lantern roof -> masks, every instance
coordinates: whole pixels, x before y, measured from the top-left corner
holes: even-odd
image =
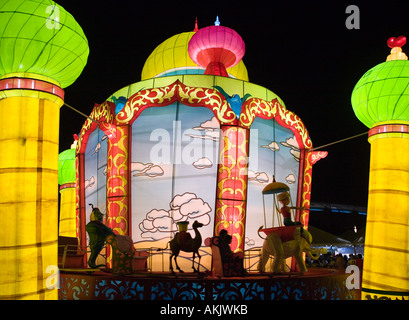
[[[62,88],[69,86],[78,78],[87,62],[89,51],[88,42],[82,29],[70,13],[52,0],[0,0],[0,77],[10,77],[14,74],[30,74],[30,78],[36,75],[48,77],[58,82]]]
[[[197,32],[201,30],[198,26],[196,19],[194,31],[188,32],[184,32],[173,36],[164,41],[154,49],[146,61],[143,68],[141,78],[143,80],[159,77],[183,74],[204,74],[206,68],[195,63],[189,55],[188,48],[190,40]],[[226,69],[229,77],[247,81],[249,80],[246,66],[241,59],[236,65]]]

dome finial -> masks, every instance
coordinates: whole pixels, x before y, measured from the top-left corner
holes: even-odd
[[[388,46],[391,48],[391,52],[388,56],[386,61],[397,60],[408,60],[408,58],[404,52],[402,52],[402,48],[400,48],[406,44],[406,37],[404,36],[400,36],[396,38],[394,37],[389,38],[387,41]]]
[[[206,69],[204,74],[209,74],[229,77],[226,69],[234,66],[240,62],[245,52],[245,45],[243,40],[237,32],[230,28],[218,25],[202,28],[191,37],[188,46],[188,53],[193,62]],[[216,22],[219,21],[217,16]]]
[[[197,16],[195,19],[195,27],[193,31],[193,32],[197,32],[199,30],[198,25]]]
[[[220,23],[219,18],[220,17],[216,16],[216,21],[214,23],[215,26],[220,26]]]

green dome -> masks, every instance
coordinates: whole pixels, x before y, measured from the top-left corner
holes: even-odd
[[[62,7],[50,0],[0,0],[0,76],[12,73],[31,73],[46,76],[58,82],[62,88],[69,86],[78,78],[85,66],[88,58],[89,52],[88,42],[80,26],[72,16]]]
[[[68,183],[73,183],[76,181],[75,160],[75,154],[76,150],[74,149],[69,149],[60,153],[58,159],[58,184],[61,185]]]
[[[358,119],[370,129],[376,123],[387,121],[396,120],[409,121],[409,60],[391,60],[380,64],[374,67],[365,73],[355,86],[352,93],[351,101],[353,109]]]

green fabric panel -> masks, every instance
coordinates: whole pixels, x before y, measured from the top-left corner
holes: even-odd
[[[89,51],[88,42],[82,29],[71,15],[53,1],[47,0],[32,0],[28,1],[18,0],[0,0],[0,75],[27,72],[46,76],[59,82],[62,88],[69,86],[78,78],[87,62]]]
[[[371,128],[375,123],[392,120],[396,120],[409,121],[409,60],[392,60],[380,64],[374,67],[364,74],[355,86],[352,93],[351,100],[354,112],[360,121],[364,123],[367,127]]]

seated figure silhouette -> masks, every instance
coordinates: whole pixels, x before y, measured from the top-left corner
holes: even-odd
[[[85,227],[87,232],[89,236],[89,244],[91,251],[90,256],[88,260],[88,265],[92,268],[96,268],[101,267],[106,265],[96,265],[95,262],[100,252],[104,247],[107,236],[114,233],[112,229],[103,224],[103,215],[98,208],[94,208],[92,204],[89,204],[93,207],[90,217],[90,221]]]

